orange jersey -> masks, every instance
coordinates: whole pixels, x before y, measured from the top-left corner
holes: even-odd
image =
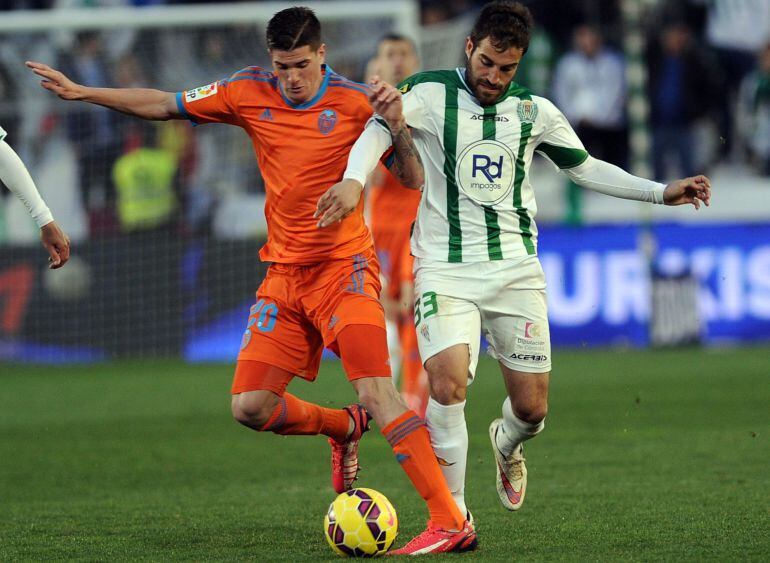
[[[376,239],[376,232],[387,232],[399,231],[409,233],[416,216],[421,194],[419,190],[406,188],[381,164],[375,171],[372,177],[369,200],[370,223]]]
[[[175,95],[179,110],[195,123],[227,123],[242,127],[251,138],[266,188],[265,212],[268,229],[268,240],[259,252],[263,261],[283,263],[310,264],[330,259],[348,257],[362,252],[373,244],[363,217],[363,203],[342,221],[322,229],[317,227],[317,219],[313,217],[319,198],[333,185],[342,179],[350,149],[362,131],[372,112],[364,85],[347,80],[325,66],[321,86],[313,99],[301,104],[294,104],[284,97],[275,73],[256,67],[248,67],[223,80]]]

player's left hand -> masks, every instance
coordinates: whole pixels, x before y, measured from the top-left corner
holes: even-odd
[[[49,269],[56,269],[60,268],[69,260],[70,254],[70,239],[58,225],[54,220],[41,228],[41,242],[49,254]]]
[[[335,223],[341,221],[355,209],[360,199],[363,187],[358,181],[351,179],[343,179],[342,181],[334,185],[319,199],[316,212],[314,214],[314,218],[320,218],[318,222],[318,227],[323,228]]]
[[[687,204],[692,204],[696,209],[700,209],[701,201],[707,206],[710,206],[711,188],[710,180],[705,175],[699,175],[674,181],[666,186],[663,196],[665,205],[673,206]]]

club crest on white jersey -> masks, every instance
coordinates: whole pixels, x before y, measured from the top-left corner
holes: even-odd
[[[518,105],[517,112],[520,122],[525,123],[534,123],[538,114],[538,106],[533,100],[521,100]]]

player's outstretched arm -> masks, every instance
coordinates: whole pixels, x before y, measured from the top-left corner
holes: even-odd
[[[49,254],[50,268],[57,269],[64,265],[69,258],[70,248],[69,238],[55,222],[51,213],[39,193],[29,173],[21,160],[13,149],[4,139],[0,139],[0,180],[22,201],[41,230],[41,241]]]
[[[706,206],[710,206],[711,190],[711,186],[709,178],[703,175],[699,175],[674,181],[667,185],[663,194],[664,203],[671,206],[691,204],[698,210],[702,201]]]
[[[675,181],[667,185],[662,184],[633,175],[616,166],[601,160],[588,156],[584,162],[577,166],[563,170],[574,182],[583,187],[608,195],[621,198],[659,204],[674,205],[692,204],[697,210],[702,201],[707,207],[710,203],[711,191],[710,179],[702,175]]]
[[[370,81],[371,88],[369,97],[370,103],[377,114],[384,119],[390,130],[394,152],[394,159],[391,170],[404,187],[419,189],[424,185],[424,170],[422,161],[412,138],[403,113],[403,105],[400,92],[394,87],[375,76]]]
[[[35,74],[42,78],[41,86],[65,100],[86,102],[99,105],[133,116],[149,120],[156,120],[181,119],[185,117],[178,110],[175,98],[175,94],[154,89],[132,88],[94,88],[75,83],[61,72],[43,63],[27,61],[26,65]]]

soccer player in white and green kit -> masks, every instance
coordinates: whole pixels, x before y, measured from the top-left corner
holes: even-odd
[[[543,155],[579,185],[611,196],[669,205],[710,203],[710,181],[703,175],[664,185],[637,177],[589,155],[562,113],[548,100],[513,82],[517,67],[528,46],[532,24],[530,12],[519,3],[495,2],[485,5],[466,43],[467,68],[416,73],[397,89],[374,80],[371,101],[377,113],[352,150],[343,182],[363,182],[383,152],[393,145],[397,172],[414,177],[424,174],[422,196],[411,241],[415,262],[415,317],[421,355],[429,375],[431,394],[426,416],[436,454],[457,504],[465,512],[464,485],[468,440],[464,412],[466,389],[475,374],[482,331],[500,365],[508,394],[502,406],[502,416],[490,424],[490,435],[497,464],[497,488],[502,504],[509,510],[517,510],[524,500],[526,480],[522,443],[542,431],[546,414],[551,355],[544,277],[537,255],[536,201],[528,173],[535,150]]]
[[[0,181],[8,187],[22,202],[40,229],[41,242],[49,255],[49,268],[56,269],[61,267],[69,260],[70,248],[70,241],[68,237],[55,221],[52,214],[39,193],[28,171],[15,151],[6,141],[6,132],[0,125]]]

